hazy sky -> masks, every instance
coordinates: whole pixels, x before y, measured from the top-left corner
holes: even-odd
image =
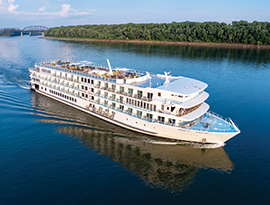
[[[0,0],[0,28],[15,27],[23,28],[30,25],[42,25],[50,27],[57,26],[93,24],[116,24],[133,22],[134,23],[169,23],[174,21],[178,22],[187,21],[198,21],[196,22],[213,21],[224,22],[228,23],[232,21],[245,20],[251,22],[255,20],[260,21],[270,21],[270,0],[225,0],[221,1],[217,0],[135,0],[131,1],[125,0]]]

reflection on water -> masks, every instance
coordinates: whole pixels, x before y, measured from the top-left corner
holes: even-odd
[[[101,132],[90,129],[68,126],[66,126],[59,129],[60,132],[70,134],[81,140],[81,142],[90,148],[94,149],[100,153],[107,156],[114,161],[119,162],[126,170],[130,170],[135,174],[139,175],[141,179],[145,181],[146,185],[165,189],[168,188],[172,191],[180,191],[187,187],[191,184],[196,173],[201,168],[212,168],[220,171],[227,172],[231,171],[233,168],[233,164],[225,152],[223,148],[213,149],[197,149],[189,146],[179,145],[160,144],[154,144],[145,140],[146,137],[126,136],[119,136],[118,134]]]
[[[107,156],[112,160],[119,163],[119,165],[137,175],[148,185],[155,188],[168,189],[173,192],[177,192],[182,190],[192,184],[195,175],[201,168],[206,169],[211,168],[223,172],[229,172],[233,169],[234,165],[222,147],[215,149],[195,148],[190,144],[183,144],[176,142],[155,138],[129,131],[110,124],[94,117],[34,92],[32,92],[32,103],[34,110],[33,114],[41,116],[39,121],[50,123],[62,124],[58,129],[59,132],[68,134],[72,136],[88,147],[97,151],[101,154]]]

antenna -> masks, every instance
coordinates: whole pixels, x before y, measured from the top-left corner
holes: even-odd
[[[109,69],[109,74],[112,75],[113,75],[112,69],[108,58],[107,61]]]

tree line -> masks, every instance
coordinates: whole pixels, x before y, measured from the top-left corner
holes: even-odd
[[[44,35],[48,37],[76,38],[93,39],[122,40],[131,40],[154,41],[188,42],[198,42],[221,43],[238,43],[247,44],[270,45],[270,22],[262,22],[254,21],[251,23],[242,20],[240,21],[234,21],[230,24],[215,22],[193,22],[185,21],[187,22],[157,23],[151,23],[135,24],[133,23],[113,25],[88,25],[68,26],[56,27],[45,30]]]
[[[0,36],[19,36],[21,35],[21,31],[17,28],[3,28],[5,29],[0,29]]]

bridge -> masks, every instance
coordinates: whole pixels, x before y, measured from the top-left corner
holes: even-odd
[[[48,27],[39,25],[34,25],[32,26],[28,26],[22,29],[21,32],[21,36],[23,36],[23,33],[29,33],[29,36],[33,35],[33,33],[36,34],[43,34],[46,29],[47,31]]]

